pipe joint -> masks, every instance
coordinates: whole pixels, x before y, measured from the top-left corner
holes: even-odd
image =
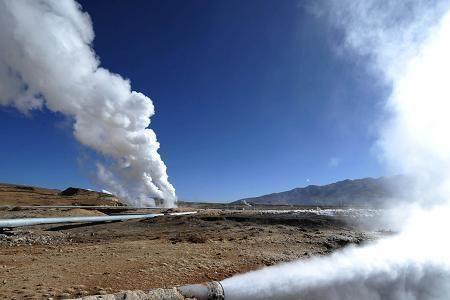
[[[194,298],[198,300],[225,300],[224,290],[220,282],[213,281],[203,284],[198,284],[182,286],[177,288],[180,294],[187,298]]]

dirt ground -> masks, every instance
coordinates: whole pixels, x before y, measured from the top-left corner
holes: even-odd
[[[256,211],[237,211],[213,209],[201,209],[196,215],[184,216],[166,216],[153,219],[109,223],[31,226],[0,233],[0,299],[59,299],[137,289],[166,288],[184,284],[197,283],[213,280],[221,280],[234,274],[256,269],[281,262],[307,258],[316,255],[323,255],[350,244],[360,244],[377,238],[383,233],[359,229],[345,218],[319,215],[308,213],[275,213]],[[80,215],[103,214],[96,211],[82,209],[68,210],[4,210],[0,211],[0,218],[29,216]]]

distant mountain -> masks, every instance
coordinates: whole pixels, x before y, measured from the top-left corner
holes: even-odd
[[[353,205],[376,206],[381,204],[387,200],[394,197],[394,188],[399,181],[404,179],[402,176],[397,176],[393,177],[367,178],[352,180],[345,180],[322,186],[312,185],[302,188],[296,188],[289,191],[274,193],[257,197],[243,199],[233,202],[233,204],[242,204],[246,205],[251,204],[282,205],[328,205],[332,206],[347,205]]]

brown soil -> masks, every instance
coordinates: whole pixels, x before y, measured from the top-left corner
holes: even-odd
[[[154,219],[110,223],[75,225],[56,225],[36,226],[0,233],[0,299],[17,299],[68,298],[90,294],[101,294],[135,289],[146,290],[159,287],[165,288],[183,284],[196,283],[213,280],[221,280],[234,274],[256,269],[281,262],[302,259],[315,255],[323,255],[350,244],[357,244],[377,238],[379,233],[360,230],[340,218],[307,214],[263,214],[257,211],[235,211],[211,209],[201,209],[197,215],[171,217],[167,216]],[[2,210],[0,217],[16,217],[29,211]],[[87,213],[83,210],[65,211],[64,215]],[[59,213],[54,210],[51,215]]]

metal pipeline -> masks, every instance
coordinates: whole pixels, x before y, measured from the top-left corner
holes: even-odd
[[[225,295],[224,290],[221,283],[216,281],[206,283],[202,284],[197,284],[182,286],[177,288],[178,291],[183,297],[192,299],[193,298],[197,300],[225,300]]]
[[[197,212],[178,212],[180,213],[157,214],[145,214],[104,216],[78,217],[60,217],[38,218],[29,218],[7,219],[0,219],[0,228],[9,228],[26,226],[46,224],[69,223],[88,223],[95,222],[116,221],[136,219],[148,219],[167,215],[174,216],[187,215],[191,214],[195,214]]]
[[[94,205],[28,205],[22,206],[6,205],[2,206],[5,207],[14,207],[20,209],[71,209],[75,208],[88,209],[127,209],[131,210],[152,209],[160,209],[162,208],[154,207],[148,207],[126,206],[122,206]]]
[[[224,300],[224,291],[220,282],[207,282],[209,283],[188,285],[169,289],[156,289],[148,291],[136,290],[138,291],[125,291],[113,294],[101,295],[87,296],[70,300],[121,300],[128,299],[139,300],[162,299],[166,299],[179,300],[183,299],[196,300]]]

